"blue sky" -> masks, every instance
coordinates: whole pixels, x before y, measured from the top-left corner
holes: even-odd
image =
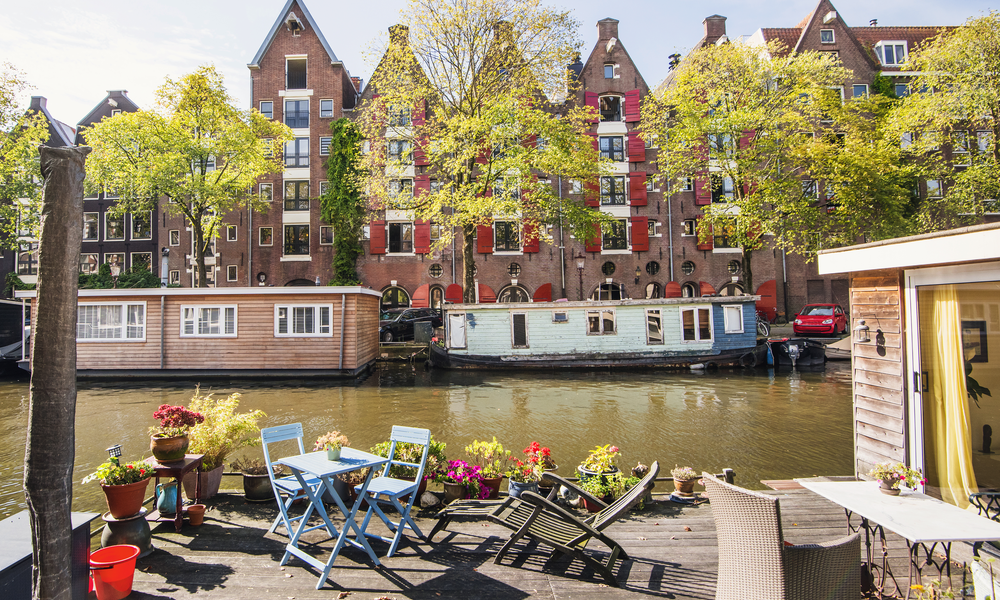
[[[228,89],[244,108],[249,103],[249,74],[246,68],[283,6],[284,0],[135,0],[118,4],[91,0],[47,0],[41,3],[11,3],[0,15],[0,61],[12,62],[35,88],[31,94],[46,96],[52,116],[74,126],[112,89],[127,89],[132,100],[149,109],[155,90],[167,75],[177,77],[211,62],[225,75]],[[620,39],[650,86],[655,86],[667,73],[667,56],[675,52],[686,53],[703,35],[702,19],[715,13],[725,16],[730,37],[752,33],[762,27],[793,27],[816,6],[814,0],[710,0],[702,2],[679,2],[675,0],[554,1],[549,4],[569,8],[580,22],[585,57],[596,42],[596,21],[606,17],[618,18]],[[371,50],[389,26],[395,23],[405,0],[369,0],[361,3],[332,0],[303,0],[334,50],[353,75],[368,78],[372,70]],[[957,25],[1000,5],[1000,0],[902,0],[840,0],[833,3],[848,24],[862,27],[874,18],[882,25]]]

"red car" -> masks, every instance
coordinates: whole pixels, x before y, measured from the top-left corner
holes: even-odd
[[[835,335],[848,331],[847,316],[843,308],[836,304],[811,304],[803,307],[801,311],[796,315],[793,324],[793,333],[798,335],[820,334]]]

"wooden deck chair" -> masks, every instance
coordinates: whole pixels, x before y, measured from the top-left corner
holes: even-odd
[[[369,507],[366,513],[361,529],[369,536],[390,543],[390,548],[385,557],[393,557],[407,527],[421,539],[426,539],[411,517],[410,513],[417,496],[417,490],[423,477],[429,450],[431,434],[430,430],[398,426],[393,426],[390,438],[389,460],[382,474],[372,479],[367,489],[366,498]],[[423,446],[420,463],[410,463],[395,459],[397,443],[409,443]],[[367,527],[373,514],[377,515],[395,535],[390,539],[367,532]],[[394,465],[398,465],[416,468],[417,472],[414,481],[402,480],[389,477],[390,468]],[[391,504],[399,514],[399,521],[392,521],[382,509],[382,504]],[[399,500],[407,494],[409,498],[404,506]],[[355,488],[360,494],[362,485]]]
[[[275,477],[268,445],[274,443],[291,440],[297,440],[299,453],[304,455],[303,436],[303,431],[301,423],[289,424],[261,429],[262,447],[270,481],[278,507],[279,512],[267,533],[275,532],[279,524],[283,523],[288,537],[292,536],[292,523],[303,517],[289,518],[288,509],[295,500],[308,498],[295,476]],[[321,479],[314,477],[306,477],[306,483],[315,490],[322,484]]]
[[[707,473],[703,473],[703,480],[716,524],[719,553],[719,566],[716,600],[743,600],[751,597],[757,600],[855,600],[861,596],[861,554],[859,533],[855,533],[829,543],[788,545],[783,540],[778,498],[744,489],[719,480]]]
[[[578,558],[596,570],[610,586],[619,587],[613,571],[617,560],[628,560],[628,556],[618,543],[602,531],[640,502],[652,487],[659,470],[658,462],[654,462],[645,477],[625,494],[609,505],[604,503],[572,483],[551,473],[545,473],[542,478],[554,485],[548,499],[532,492],[521,493],[520,499],[510,498],[496,509],[490,516],[492,520],[515,531],[493,561],[499,565],[504,556],[516,542],[525,537],[553,547],[553,555],[566,554]],[[566,487],[604,508],[585,520],[555,503],[554,497],[560,486]],[[583,551],[591,539],[597,539],[610,549],[610,555],[603,562]]]

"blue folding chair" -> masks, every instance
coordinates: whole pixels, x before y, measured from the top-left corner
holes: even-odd
[[[294,476],[275,477],[269,452],[268,444],[290,440],[297,440],[299,454],[304,454],[303,437],[303,431],[301,423],[289,424],[261,429],[262,446],[269,478],[279,508],[279,512],[267,533],[273,533],[282,521],[286,529],[286,536],[291,537],[292,533],[292,523],[301,519],[302,516],[291,518],[287,512],[293,502],[299,499],[308,499],[300,484]],[[323,483],[318,477],[306,478],[306,484],[315,490]]]
[[[391,444],[388,456],[389,460],[381,476],[374,477],[367,488],[366,497],[369,506],[360,529],[368,536],[390,543],[390,547],[386,557],[392,557],[407,527],[422,540],[427,540],[412,519],[410,513],[416,498],[419,485],[422,480],[427,459],[431,435],[430,430],[398,426],[393,426],[390,439]],[[423,446],[420,463],[411,463],[395,460],[395,452],[398,443],[409,443]],[[377,514],[395,536],[391,539],[367,532],[367,527],[373,514]],[[416,468],[417,474],[414,481],[401,480],[389,477],[390,468],[394,465],[398,465]],[[391,504],[400,515],[398,521],[391,520],[382,509],[382,504]],[[409,494],[409,499],[404,507],[400,502],[400,498]],[[360,494],[361,486],[356,487]]]

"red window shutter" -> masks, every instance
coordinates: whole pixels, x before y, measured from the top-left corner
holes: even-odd
[[[590,136],[594,150],[598,152],[600,151],[599,140],[597,133],[589,133],[586,135]]]
[[[462,286],[458,284],[450,284],[445,291],[445,299],[447,303],[459,304],[464,302],[464,295]]]
[[[533,302],[552,302],[552,286],[549,282],[539,287],[536,291],[532,298]]]
[[[641,94],[639,89],[627,91],[625,94],[625,122],[638,122],[641,118],[640,114]]]
[[[710,205],[712,202],[711,181],[707,173],[704,173],[694,179],[695,200],[695,204],[701,206],[706,205]]]
[[[492,254],[494,245],[493,230],[492,225],[487,225],[485,226],[477,226],[477,249],[480,254]]]
[[[638,217],[631,217],[631,234],[632,242],[631,251],[638,252],[648,251],[649,247],[648,230],[648,217],[636,216]]]
[[[664,298],[679,298],[683,295],[681,287],[679,283],[675,281],[670,281],[665,284],[664,289]]]
[[[635,171],[629,173],[629,189],[630,201],[632,206],[644,206],[648,203],[646,186],[647,178],[647,173],[643,171]]]
[[[646,159],[646,150],[644,142],[636,131],[628,132],[628,146],[629,162],[644,162]]]
[[[411,308],[429,308],[429,284],[423,284],[415,290],[411,298]]]
[[[526,253],[535,253],[539,252],[540,246],[539,238],[537,230],[537,225],[529,222],[524,224],[523,231],[522,251]]]
[[[427,166],[430,164],[425,152],[424,148],[428,142],[428,135],[420,135],[416,138],[413,152],[414,164],[416,166]]]
[[[412,111],[411,121],[414,127],[423,127],[425,124],[426,102],[425,100],[418,100],[415,105]]]
[[[526,148],[535,148],[537,144],[537,136],[533,134],[528,136],[522,140],[522,145]]]
[[[430,221],[420,220],[414,221],[414,251],[418,254],[426,254],[430,252]]]
[[[430,180],[428,175],[419,175],[415,177],[414,184],[414,197],[418,198],[423,195],[430,193]]]
[[[480,152],[475,161],[480,164],[486,164],[489,160],[491,153],[491,148],[484,146],[480,151]]]
[[[587,181],[584,185],[584,191],[585,205],[589,207],[598,207],[600,200],[599,201],[600,192],[599,183],[596,181]]]
[[[386,253],[386,232],[385,221],[375,220],[370,223],[370,246],[369,253],[373,255]]]
[[[745,130],[739,140],[738,144],[738,148],[742,149],[748,147],[753,138],[755,134],[755,130]]]
[[[602,248],[602,232],[599,224],[594,224],[589,232],[585,232],[585,240],[584,238],[585,250],[588,252],[600,252]]]
[[[700,232],[699,232],[697,248],[699,250],[712,250],[714,247],[714,239],[711,230],[709,232],[709,236],[705,242],[701,242]],[[700,221],[703,217],[701,215],[696,218]],[[698,228],[700,231],[700,226]]]
[[[599,108],[599,97],[597,93],[591,92],[585,92],[585,105],[593,108],[593,112],[591,117],[589,120],[590,123],[597,123],[600,117]]]
[[[378,93],[373,93],[371,100],[372,106],[376,115],[377,115],[375,120],[379,129],[384,128],[386,124],[386,112],[383,103],[379,100],[380,96]]]

